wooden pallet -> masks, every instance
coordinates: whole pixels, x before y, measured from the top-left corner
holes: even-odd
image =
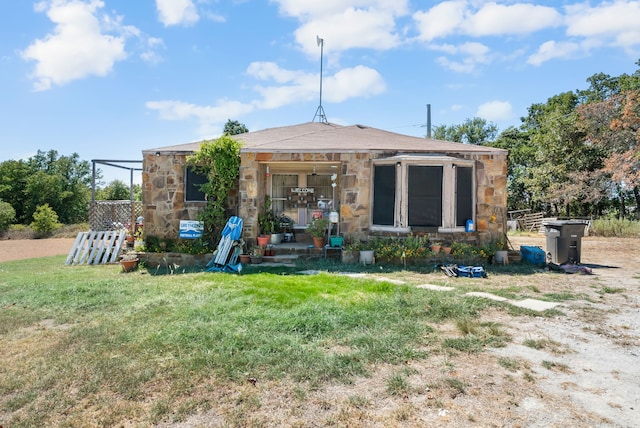
[[[520,219],[522,228],[525,232],[539,231],[542,225],[543,218],[544,214],[542,211],[537,213],[530,213],[524,214],[524,216]]]
[[[66,260],[66,265],[75,264],[82,265],[115,263],[118,259],[119,254],[125,242],[126,235],[126,231],[100,231],[80,232],[77,237],[71,250]]]

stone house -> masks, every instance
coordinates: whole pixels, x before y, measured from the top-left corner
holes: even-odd
[[[258,214],[267,195],[271,197],[274,211],[292,219],[297,230],[302,231],[315,216],[336,210],[339,214],[339,229],[341,233],[373,234],[400,236],[411,234],[427,234],[435,240],[461,240],[484,243],[500,239],[506,230],[507,176],[507,150],[407,136],[361,125],[345,126],[316,122],[268,129],[233,136],[242,143],[239,177],[236,188],[228,197],[227,206],[229,215],[239,215],[244,221],[244,239],[253,243],[258,234]],[[147,234],[165,237],[178,237],[179,220],[195,220],[206,202],[196,186],[203,179],[185,166],[186,157],[198,149],[201,142],[143,150],[143,211]],[[464,230],[468,220],[474,221],[475,231],[469,233]]]

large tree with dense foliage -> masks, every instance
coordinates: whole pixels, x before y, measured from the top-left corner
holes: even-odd
[[[87,221],[88,211],[88,205],[90,198],[91,170],[89,161],[82,161],[76,153],[69,156],[60,156],[57,151],[51,150],[47,152],[41,151],[26,161],[5,161],[0,164],[0,198],[11,204],[16,212],[16,220],[23,224],[30,224],[37,207],[47,203],[57,215],[61,223],[69,224]]]
[[[493,141],[498,133],[498,127],[493,123],[489,122],[482,118],[476,117],[470,119],[466,119],[462,124],[446,125],[441,125],[434,128],[433,137],[435,139],[456,142],[460,142],[466,144],[481,145]]]
[[[243,124],[236,120],[227,119],[229,120],[225,124],[223,132],[226,135],[236,135],[244,133],[249,132],[248,128]]]
[[[545,102],[531,105],[519,128],[510,128],[501,133],[496,140],[487,144],[509,150],[508,182],[509,188],[509,209],[545,210],[552,215],[581,216],[602,214],[614,208],[626,215],[625,202],[630,196],[635,198],[636,212],[640,212],[640,193],[639,189],[640,159],[638,140],[640,136],[640,111],[638,106],[640,95],[640,69],[633,74],[613,77],[600,72],[586,79],[590,85],[587,89],[565,92],[551,97]]]

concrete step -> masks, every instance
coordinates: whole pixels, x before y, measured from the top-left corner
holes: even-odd
[[[295,254],[277,254],[273,256],[264,256],[263,258],[263,262],[268,263],[289,263],[293,264],[298,260],[299,256]]]

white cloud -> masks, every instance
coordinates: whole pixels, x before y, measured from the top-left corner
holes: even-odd
[[[452,45],[448,44],[440,45],[430,45],[431,49],[444,52],[449,55],[458,55],[462,56],[462,60],[456,61],[452,60],[444,56],[439,57],[435,60],[442,66],[453,71],[463,73],[471,73],[475,71],[480,64],[486,64],[491,63],[490,50],[486,45],[475,42],[469,42],[458,45]]]
[[[468,6],[466,1],[446,1],[438,4],[426,12],[418,11],[412,15],[417,25],[419,33],[419,40],[429,41],[456,33],[463,26],[466,10]]]
[[[104,5],[103,1],[93,0],[87,3],[74,0],[50,0],[52,1],[38,3],[35,9],[38,13],[46,11],[48,17],[56,26],[53,32],[41,39],[37,39],[21,53],[22,59],[36,61],[36,67],[30,78],[35,80],[34,89],[39,91],[48,90],[54,84],[60,86],[77,79],[81,79],[90,75],[105,76],[111,71],[115,63],[126,58],[125,45],[126,35],[112,35],[103,33],[97,14]],[[114,25],[114,21],[106,21],[110,26]],[[133,28],[127,28],[128,33]]]
[[[562,15],[555,9],[551,7],[523,3],[510,5],[502,5],[490,2],[485,4],[474,14],[470,14],[464,25],[466,34],[475,36],[525,35],[549,28],[556,27],[562,24]]]
[[[571,42],[565,42],[547,41],[540,46],[537,52],[533,54],[527,59],[527,63],[536,66],[538,66],[547,61],[557,58],[568,58],[582,53],[583,49],[579,43]]]
[[[548,28],[559,26],[562,22],[562,16],[555,8],[524,3],[508,5],[501,5],[494,2],[481,2],[479,8],[475,8],[475,2],[463,0],[443,1],[427,11],[419,11],[413,14],[419,34],[418,40],[429,41],[452,35],[464,35],[477,37],[484,36],[519,35],[525,35]]]
[[[418,33],[417,39],[424,42],[431,42],[438,39],[467,37],[471,38],[507,36],[524,36],[561,25],[563,21],[562,14],[552,7],[521,3],[505,5],[489,1],[452,0],[439,3],[428,10],[415,12],[413,17]],[[489,64],[497,55],[491,55],[487,44],[476,42],[468,42],[458,45],[450,44],[428,45],[428,48],[445,52],[447,56],[438,57],[436,61],[442,66],[455,72],[468,73],[475,72],[480,64]]]
[[[381,50],[386,50],[398,46],[401,42],[401,38],[396,29],[396,18],[408,13],[408,0],[329,0],[325,1],[309,0],[274,0],[278,3],[281,14],[295,18],[302,24],[295,32],[295,38],[301,49],[309,55],[317,56],[318,48],[316,42],[316,36],[322,37],[325,41],[325,46],[329,54],[337,54],[344,50],[356,48],[367,48]]]
[[[145,104],[147,108],[158,112],[160,119],[167,120],[186,120],[195,117],[200,123],[200,133],[213,129],[231,117],[239,117],[259,109],[273,109],[292,104],[310,101],[318,97],[319,83],[319,74],[284,69],[271,62],[254,62],[249,65],[246,71],[247,75],[262,82],[273,83],[256,85],[253,89],[261,96],[247,103],[228,100],[219,101],[213,106],[203,106],[175,100],[150,101]],[[364,66],[345,68],[323,79],[323,97],[326,101],[338,103],[351,98],[367,97],[379,94],[386,90],[386,85],[377,71]]]
[[[212,135],[220,124],[224,122],[230,117],[237,117],[249,113],[255,109],[254,105],[242,103],[237,101],[224,100],[220,100],[213,106],[202,106],[181,101],[175,100],[164,100],[160,101],[150,101],[145,104],[147,108],[158,112],[160,119],[169,121],[186,120],[194,118],[199,121],[199,132],[204,136]]]
[[[254,89],[262,95],[262,100],[256,102],[261,108],[271,109],[294,103],[308,101],[318,97],[319,85],[319,74],[292,71],[280,68],[277,64],[268,62],[255,62],[248,67],[247,74],[261,80],[272,80],[279,85],[265,86],[258,85]],[[350,98],[376,95],[382,93],[386,88],[384,81],[377,71],[365,66],[359,66],[351,68],[345,68],[330,76],[323,76],[323,98],[330,102],[342,102]]]
[[[189,25],[193,24],[199,20],[198,12],[192,0],[156,0],[156,6],[158,13],[159,19],[166,27],[174,25]]]
[[[37,3],[33,9],[37,12],[45,12],[50,20],[55,24],[53,31],[41,39],[37,39],[19,54],[24,60],[37,62],[30,76],[34,81],[34,90],[41,91],[48,90],[54,85],[62,86],[72,81],[91,76],[104,76],[109,74],[117,62],[122,61],[128,57],[125,46],[128,39],[134,38],[140,41],[139,49],[144,51],[139,55],[144,61],[157,62],[161,59],[154,50],[163,47],[162,39],[150,37],[132,25],[123,25],[123,17],[102,12],[105,3],[100,0],[83,1],[77,0],[48,0]]]
[[[164,42],[161,38],[148,37],[146,41],[147,46],[144,51],[140,54],[140,58],[149,63],[156,64],[162,61],[162,57],[157,53],[157,49],[165,47]]]
[[[491,121],[500,121],[512,119],[514,117],[513,108],[510,102],[504,101],[495,100],[483,104],[479,106],[475,116],[480,117],[486,120]]]
[[[307,21],[322,17],[338,14],[349,8],[385,11],[396,14],[402,14],[406,13],[408,6],[407,0],[326,0],[322,1],[314,0],[274,0],[279,6],[280,12],[285,15],[297,18],[303,21]]]
[[[634,0],[618,0],[611,2],[604,2],[593,8],[581,3],[567,7],[567,35],[577,37],[606,39],[611,45],[625,48],[629,50],[640,45],[640,1]]]

